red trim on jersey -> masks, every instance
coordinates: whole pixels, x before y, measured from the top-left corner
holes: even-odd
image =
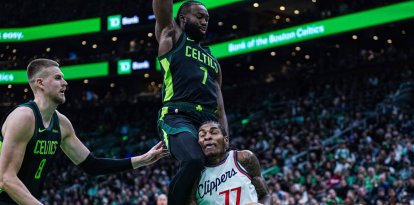
[[[205,165],[205,167],[212,168],[217,167],[225,163],[229,155],[228,155],[224,158],[226,159],[224,159],[220,162],[218,164],[212,165]]]
[[[243,171],[245,170],[241,168],[238,162],[237,157],[237,152],[238,151],[234,150],[234,155],[233,153],[234,157],[234,162],[238,170],[247,177],[249,178],[250,181],[251,179],[251,177],[247,171]]]

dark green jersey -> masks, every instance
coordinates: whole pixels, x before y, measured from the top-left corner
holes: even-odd
[[[61,135],[58,117],[56,111],[53,115],[49,128],[44,127],[39,109],[34,101],[19,105],[28,107],[33,110],[35,117],[35,128],[34,133],[27,145],[23,161],[20,169],[18,173],[18,177],[28,189],[33,196],[39,199],[42,189],[43,183],[48,172],[50,166],[60,146],[61,139]],[[5,191],[0,191],[0,201],[12,202],[12,200]],[[0,136],[1,144],[3,141],[3,137],[0,132]]]
[[[207,47],[201,47],[198,43],[191,39],[183,32],[175,47],[165,55],[158,57],[162,68],[164,77],[162,93],[163,103],[172,102],[185,102],[217,109],[217,86],[215,82],[219,75],[219,64],[216,58],[213,57]]]

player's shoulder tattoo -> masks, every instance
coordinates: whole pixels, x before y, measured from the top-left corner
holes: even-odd
[[[264,179],[261,175],[260,168],[260,164],[258,159],[254,154],[254,153],[248,150],[241,150],[243,151],[238,151],[238,155],[237,155],[239,163],[243,166],[252,178],[251,181],[252,183],[255,187],[259,200],[266,200],[264,201],[260,201],[265,204],[269,204],[268,198],[263,198],[269,195],[269,190]]]
[[[254,153],[248,150],[240,150],[242,151],[237,151],[237,157],[239,162],[246,170],[251,176],[260,176],[260,166],[259,161],[255,155],[254,154]]]

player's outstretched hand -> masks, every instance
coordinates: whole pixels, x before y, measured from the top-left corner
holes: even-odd
[[[165,144],[164,146],[163,142],[159,142],[154,146],[146,153],[140,156],[139,157],[139,161],[138,166],[134,167],[135,168],[152,164],[162,158],[169,155],[168,149],[166,149]]]

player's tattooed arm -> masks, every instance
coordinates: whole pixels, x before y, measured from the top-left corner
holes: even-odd
[[[237,151],[237,156],[238,160],[242,166],[246,169],[246,171],[250,174],[252,183],[255,187],[258,196],[259,202],[265,205],[271,205],[272,203],[271,196],[269,192],[269,190],[263,177],[261,176],[259,160],[257,158],[251,151],[247,150]]]

